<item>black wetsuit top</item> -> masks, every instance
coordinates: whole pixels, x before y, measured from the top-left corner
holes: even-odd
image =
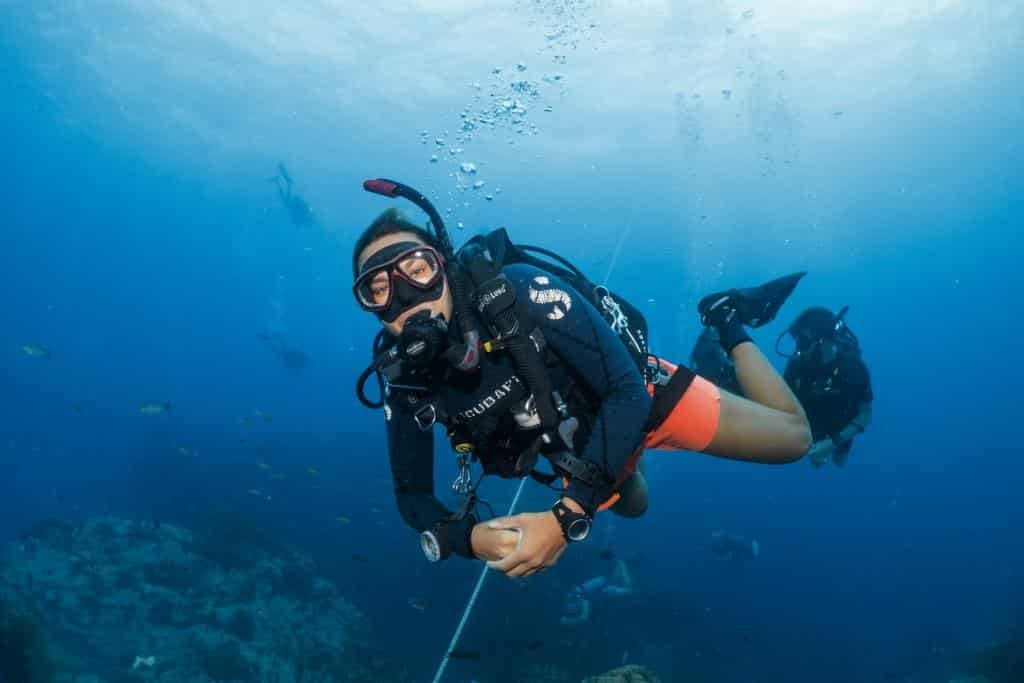
[[[873,400],[869,371],[862,359],[860,351],[855,348],[846,348],[838,353],[835,359],[828,363],[823,363],[813,357],[794,356],[787,364],[784,374],[784,378],[802,405],[809,421],[815,442],[828,438],[834,438],[858,416],[862,404]]]
[[[651,410],[651,401],[642,377],[631,355],[597,310],[583,296],[564,281],[526,264],[513,264],[503,270],[515,289],[517,313],[525,331],[539,329],[546,347],[548,372],[554,386],[566,399],[572,415],[580,420],[580,429],[575,433],[573,453],[600,466],[612,481],[644,439],[644,427]],[[485,464],[517,456],[538,434],[526,399],[529,395],[507,352],[483,353],[478,371],[468,375],[448,368],[436,378],[429,394],[409,402],[410,393],[393,390],[386,404],[388,450],[398,507],[404,521],[419,532],[433,527],[451,514],[434,494],[434,441],[431,429],[423,430],[414,417],[428,403],[434,406],[440,423],[460,425],[475,432],[475,453]],[[471,515],[448,524],[448,539],[454,553],[473,558],[469,535],[477,519]],[[611,492],[610,488],[595,489],[574,478],[565,493],[592,512]]]

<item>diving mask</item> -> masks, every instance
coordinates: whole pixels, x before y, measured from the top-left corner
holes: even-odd
[[[353,291],[358,305],[364,310],[377,314],[384,322],[393,322],[405,311],[419,304],[439,300],[444,292],[444,259],[433,247],[412,241],[397,243],[384,248],[367,259],[353,286]]]

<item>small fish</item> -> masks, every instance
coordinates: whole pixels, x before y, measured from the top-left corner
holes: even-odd
[[[343,516],[339,516],[334,519],[341,525],[349,525],[352,521],[347,517]]]
[[[265,463],[261,462],[257,465],[261,470],[268,471],[272,469],[272,467],[271,466]]]
[[[602,549],[599,554],[599,558],[603,560],[611,560],[615,558],[615,553],[613,549],[608,548],[606,549]]]
[[[448,652],[447,656],[449,659],[470,660],[480,660],[480,653],[473,650],[459,649],[455,649]]]
[[[156,661],[154,656],[144,657],[136,656],[135,660],[132,666],[132,670],[137,670],[140,666],[143,667],[149,668],[153,667]]]
[[[149,402],[141,405],[138,409],[140,414],[147,415],[159,415],[167,413],[171,410],[171,404],[167,402]]]
[[[544,646],[544,641],[537,639],[531,641],[526,645],[526,649],[531,652],[536,651],[540,649]]]
[[[254,411],[254,415],[259,418],[266,422],[272,421],[272,417],[268,414],[258,409]]]
[[[307,473],[313,476],[316,476],[320,474],[319,470],[315,467],[307,467],[306,470]]]
[[[419,598],[410,598],[408,601],[409,606],[414,609],[420,611],[425,611],[428,606],[428,602],[423,599]]]
[[[78,414],[82,414],[84,410],[82,405],[79,403],[76,403],[72,404],[72,409]]]
[[[270,475],[270,479],[273,480],[284,480],[288,477],[285,474],[281,473],[275,473]]]
[[[189,456],[190,452],[187,448],[183,447],[178,447],[177,451],[179,455],[185,456]]]
[[[52,355],[49,349],[43,345],[29,344],[25,344],[20,347],[21,352],[26,356],[36,358],[40,358],[48,360],[51,359]]]
[[[376,507],[370,507],[369,510],[372,514],[379,514],[382,512],[380,508]]]
[[[249,489],[248,492],[249,493],[256,496],[261,496],[262,494],[261,490],[255,489]]]
[[[365,555],[361,554],[352,554],[350,558],[354,561],[362,563],[369,563],[369,557]]]

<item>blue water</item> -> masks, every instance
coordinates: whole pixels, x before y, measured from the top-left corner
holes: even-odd
[[[392,176],[435,196],[459,241],[487,227],[507,226],[517,240],[556,249],[642,306],[651,322],[654,351],[684,361],[699,330],[694,304],[704,293],[800,270],[810,271],[777,321],[755,335],[767,351],[788,320],[807,305],[850,306],[848,321],[860,338],[875,388],[874,419],[844,468],[763,468],[684,453],[648,457],[652,509],[641,521],[601,519],[589,547],[572,547],[555,569],[522,585],[490,577],[462,643],[485,654],[482,662],[454,662],[447,680],[503,680],[489,661],[571,661],[584,646],[593,674],[628,660],[650,664],[669,680],[850,681],[904,680],[939,652],[1005,638],[1022,608],[1024,464],[1018,439],[1024,197],[1021,78],[1024,9],[990,2],[800,3],[692,8],[676,3],[521,2],[503,9],[468,0],[440,10],[247,3],[236,6],[115,0],[98,9],[58,2],[4,3],[0,40],[4,136],[0,350],[0,540],[49,515],[80,519],[102,514],[182,520],[203,503],[226,503],[308,550],[371,620],[381,643],[420,680],[429,680],[466,602],[478,566],[459,560],[428,567],[393,506],[381,418],[358,405],[351,388],[367,360],[375,322],[355,307],[349,289],[354,236],[390,202],[361,190],[363,178]],[[569,586],[608,567],[596,551],[611,547],[630,562],[643,602],[601,613],[583,634],[558,629],[559,600]],[[463,107],[506,96],[518,77],[536,84],[520,134],[506,119],[456,144]],[[762,557],[747,566],[723,566],[706,548],[708,534],[719,527],[760,539]],[[268,181],[282,159],[317,215],[315,226],[292,226]],[[308,355],[307,368],[290,372],[257,335],[271,331]],[[476,162],[483,189],[461,189],[453,173],[461,161]],[[268,482],[258,462],[320,473]],[[485,488],[497,508],[507,505],[515,485],[494,480]],[[529,484],[521,509],[543,509],[552,494]],[[439,439],[436,481],[444,488],[454,471]],[[170,402],[165,415],[140,415],[140,403]],[[27,357],[23,344],[45,345],[51,359]],[[430,602],[422,613],[407,607],[410,596]],[[547,646],[524,654],[523,644],[537,638]]]

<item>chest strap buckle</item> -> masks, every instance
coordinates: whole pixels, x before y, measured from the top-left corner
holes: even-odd
[[[414,412],[414,420],[421,431],[428,431],[437,423],[437,411],[435,405],[431,403],[423,406]]]

